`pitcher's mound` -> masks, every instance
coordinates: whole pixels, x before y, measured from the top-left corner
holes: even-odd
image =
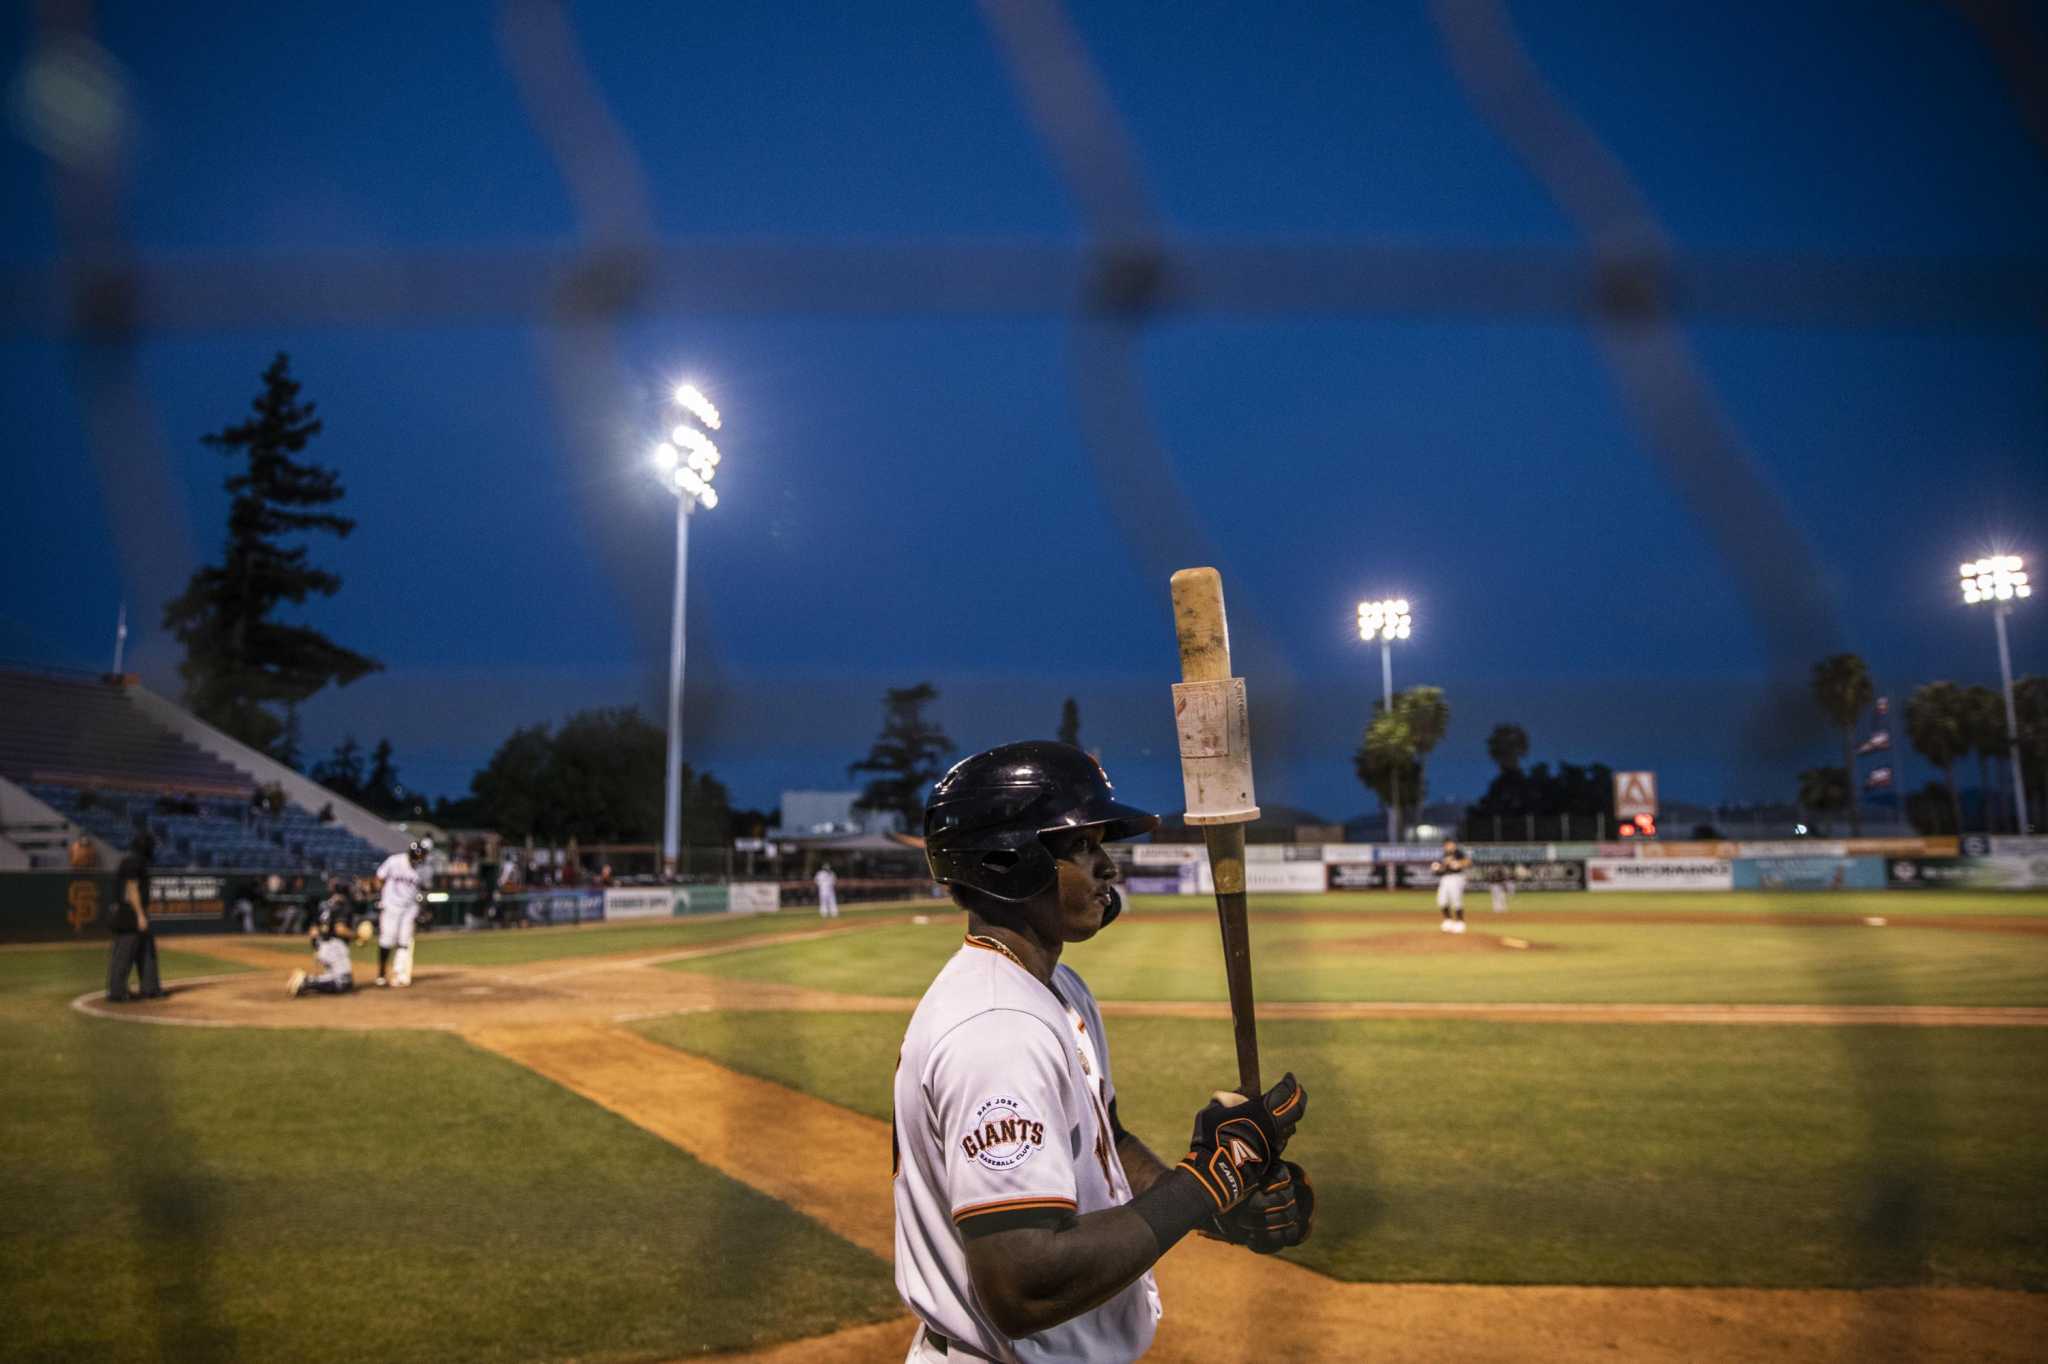
[[[1355,952],[1402,955],[1433,954],[1472,954],[1511,951],[1535,951],[1554,950],[1555,944],[1536,942],[1521,937],[1468,931],[1463,934],[1449,934],[1433,930],[1385,933],[1337,940],[1318,940],[1316,949],[1335,949]]]

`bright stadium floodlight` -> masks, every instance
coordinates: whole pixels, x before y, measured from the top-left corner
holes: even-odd
[[[1408,640],[1412,631],[1412,616],[1410,603],[1405,597],[1357,603],[1358,636],[1365,642],[1378,642],[1381,647],[1384,707],[1392,712],[1391,644],[1395,639]],[[1397,811],[1390,801],[1387,810],[1388,842],[1397,842]]]
[[[684,635],[689,521],[697,509],[715,509],[720,501],[713,484],[722,454],[707,432],[721,429],[722,419],[717,408],[695,384],[684,383],[675,388],[671,397],[682,418],[653,452],[652,462],[676,500],[676,552],[672,620],[663,831],[663,868],[671,877],[679,871],[681,810],[682,706],[685,647]]]
[[[2031,596],[2031,585],[2020,555],[1998,554],[1960,564],[1959,573],[1962,598],[1966,605],[1990,604],[1995,625],[2003,687],[2010,768],[2012,772],[2017,831],[2024,835],[2030,828],[2018,735],[2006,622],[2015,602]]]
[[[683,383],[677,387],[673,396],[675,404],[683,409],[709,429],[715,431],[721,429],[721,417],[719,411],[694,384]]]

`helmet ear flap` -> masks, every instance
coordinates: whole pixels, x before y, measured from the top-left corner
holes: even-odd
[[[1014,903],[1028,900],[1041,893],[1055,880],[1057,873],[1051,853],[1033,836],[1014,848],[992,849],[981,854],[969,874],[961,878],[968,884],[1002,900]]]

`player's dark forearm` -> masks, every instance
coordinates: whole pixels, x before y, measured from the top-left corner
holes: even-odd
[[[1109,1300],[1148,1269],[1162,1252],[1152,1227],[1127,1204],[1078,1217],[1058,1229],[1024,1228],[997,1233],[970,1243],[969,1258],[979,1296],[998,1328],[1015,1338],[1051,1328]]]
[[[1020,1228],[969,1241],[969,1260],[978,1292],[996,1325],[1012,1337],[1043,1331],[1108,1301],[1154,1264],[1179,1239],[1215,1212],[1214,1204],[1195,1178],[1183,1171],[1165,1171],[1151,1178],[1145,1191],[1131,1203],[1081,1216],[1056,1229]]]

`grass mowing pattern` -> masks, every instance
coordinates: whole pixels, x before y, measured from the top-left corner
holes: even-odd
[[[2036,1138],[2048,1113],[2048,1050],[2035,1030],[1284,1022],[1260,1027],[1268,1067],[1293,1067],[1310,1090],[1310,1114],[1288,1154],[1308,1168],[1319,1197],[1315,1237],[1290,1258],[1348,1280],[1808,1287],[1930,1283],[2048,1289],[2048,1153]],[[647,1036],[885,1120],[903,1020],[871,1015],[756,1014],[673,1018],[638,1025]],[[1236,1074],[1228,1024],[1125,1018],[1109,1024],[1123,1119],[1171,1161],[1200,1101]]]
[[[359,1359],[402,1361],[658,1358],[792,1338],[899,1312],[888,1266],[650,1135],[518,1067],[446,1035],[159,1028],[81,1017],[63,1003],[104,969],[101,951],[0,953],[0,1286],[10,1360]]]
[[[1527,951],[1403,953],[1372,950],[1374,941],[1433,934],[1435,911],[1398,917],[1253,919],[1255,994],[1261,1002],[1308,1001],[2048,1005],[2048,935],[1927,928],[1730,924],[1540,923],[1482,911],[1469,916],[1475,934],[1520,934],[1539,948]],[[929,924],[888,926],[838,940],[783,944],[732,956],[672,964],[667,968],[858,993],[917,998],[961,938],[962,918],[935,915]],[[1130,922],[1067,950],[1067,957],[1104,1000],[1222,1000],[1225,990],[1213,914],[1144,918],[1142,906]],[[1601,899],[1669,902],[1682,896],[1576,896],[1574,905]]]

